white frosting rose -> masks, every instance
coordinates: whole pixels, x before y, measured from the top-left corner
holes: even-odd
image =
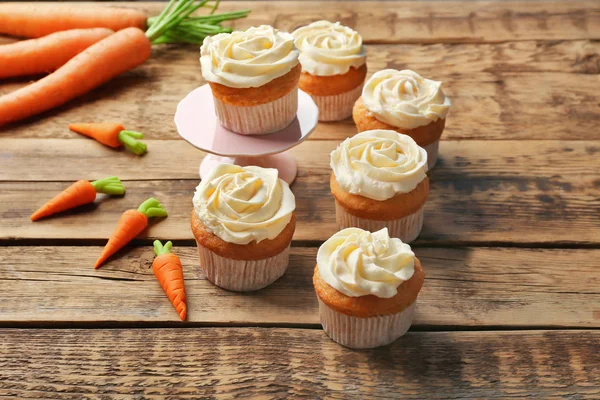
[[[338,22],[334,23],[327,21],[316,21],[306,26],[299,28],[292,33],[295,39],[295,45],[300,51],[300,60],[303,70],[313,75],[320,76],[329,76],[347,73],[351,67],[358,68],[365,63],[366,55],[366,50],[362,43],[362,38],[359,33],[348,27],[342,25]]]
[[[247,244],[253,241],[259,242],[265,239],[273,239],[281,233],[290,221],[295,207],[295,198],[287,183],[278,178],[278,171],[274,169],[269,169],[253,166],[242,167],[230,164],[220,164],[212,170],[206,178],[197,186],[193,201],[195,210],[204,227],[226,242],[238,244]]]
[[[441,82],[425,79],[415,72],[410,70],[399,71],[391,69],[386,69],[375,73],[366,83],[363,89],[362,96],[366,108],[375,115],[377,119],[399,128],[412,129],[429,124],[441,118],[445,118],[451,105],[450,99],[445,96],[441,88]]]
[[[294,46],[292,34],[279,31],[270,26],[263,25],[258,27],[252,27],[244,31],[235,31],[231,33],[224,33],[205,38],[202,46],[200,59],[203,77],[208,81],[217,83],[234,88],[240,88],[259,87],[273,80],[286,74],[297,65],[299,52]]]
[[[362,132],[345,140],[331,153],[330,164],[337,182],[344,191],[376,200],[381,201],[391,198],[400,193],[407,193],[413,190],[426,177],[427,167],[427,153],[409,136],[390,130],[372,130]]]
[[[336,233],[319,248],[317,256],[318,271],[321,278],[331,286],[347,296],[354,297],[369,295],[374,295],[381,298],[390,298],[396,295],[398,286],[412,277],[414,273],[414,254],[409,246],[396,238],[390,238],[386,228],[373,233],[357,228],[347,228]]]

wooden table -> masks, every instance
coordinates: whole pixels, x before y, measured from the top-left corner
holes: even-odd
[[[432,187],[423,232],[413,246],[427,273],[411,332],[391,346],[370,351],[351,351],[332,342],[320,328],[311,277],[317,247],[335,231],[334,203],[328,188],[330,150],[356,131],[351,120],[320,124],[310,140],[292,150],[299,162],[299,175],[292,188],[297,197],[298,222],[288,273],[269,288],[250,294],[229,293],[208,283],[200,270],[189,222],[192,192],[198,183],[198,167],[203,155],[178,137],[172,119],[177,102],[202,82],[197,46],[158,46],[148,63],[74,102],[38,118],[0,130],[0,397],[80,399],[85,398],[257,398],[369,398],[374,397],[433,398],[600,398],[600,2],[563,0],[546,2],[501,1],[385,2],[224,2],[222,9],[252,8],[252,14],[235,27],[269,23],[286,31],[319,18],[338,20],[359,30],[368,45],[369,73],[385,68],[409,68],[441,81],[454,103],[440,149],[442,157],[430,175]],[[129,190],[124,198],[111,199],[33,224],[27,219],[33,210],[75,179],[92,179],[110,175],[121,176]],[[91,267],[121,213],[151,195],[160,199],[170,213],[99,271]],[[152,275],[152,240],[157,238],[173,240],[184,264],[190,321],[181,323]],[[106,148],[68,131],[68,122],[112,119],[147,134],[149,153],[142,158]],[[0,94],[22,86],[27,81],[9,81],[0,85]],[[129,3],[156,15],[161,3]]]

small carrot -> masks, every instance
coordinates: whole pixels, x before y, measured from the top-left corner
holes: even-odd
[[[95,264],[95,268],[99,268],[108,258],[127,244],[145,229],[148,224],[148,218],[153,217],[166,217],[167,213],[157,199],[153,198],[149,198],[140,205],[137,210],[127,210],[121,216],[118,222],[115,230],[109,239],[102,252]]]
[[[143,143],[137,140],[143,138],[143,134],[135,131],[127,130],[121,124],[115,123],[77,123],[69,125],[69,129],[73,131],[92,138],[101,143],[110,147],[117,148],[124,146],[130,151],[138,155],[144,154],[147,150],[147,146]]]
[[[154,250],[156,257],[152,265],[153,271],[158,281],[179,315],[183,322],[187,316],[187,308],[182,265],[179,257],[174,254],[170,253],[173,242],[169,241],[163,246],[158,239],[154,243]]]
[[[4,78],[33,75],[47,73],[54,71],[63,65],[76,55],[95,43],[114,33],[112,30],[104,28],[95,28],[93,29],[77,29],[54,33],[41,38],[21,41],[0,46],[0,79]]]
[[[42,3],[18,4],[5,3],[0,5],[0,33],[16,36],[32,38],[44,36],[55,32],[73,29],[80,29],[102,27],[116,31],[130,27],[136,27],[140,29],[146,29],[147,17],[142,11],[124,8],[89,6],[53,3],[54,4]]]
[[[139,28],[127,28],[107,37],[92,45],[74,57],[53,73],[29,85],[4,95],[0,97],[0,126],[29,117],[59,106],[90,91],[120,74],[141,64],[149,58],[151,51],[150,41]]]
[[[91,203],[95,200],[97,192],[112,195],[124,195],[125,189],[120,180],[116,177],[109,177],[104,179],[98,180],[92,182],[85,180],[79,180],[49,201],[36,211],[30,218],[33,222],[42,218],[70,209],[86,204]]]

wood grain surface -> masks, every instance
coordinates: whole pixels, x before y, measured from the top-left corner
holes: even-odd
[[[600,396],[600,361],[597,346],[600,339],[600,331],[448,332],[422,332],[410,333],[392,345],[371,351],[351,351],[331,342],[321,330],[281,329],[241,329],[207,328],[203,329],[119,330],[4,330],[0,363],[4,371],[0,376],[0,396],[22,398],[73,399],[120,398],[124,399],[159,398],[311,398],[359,399],[364,398],[454,399],[561,398],[596,399]],[[533,384],[539,388],[532,393]]]
[[[437,167],[429,173],[431,184],[430,196],[425,206],[426,218],[419,242],[445,245],[479,243],[553,243],[600,244],[600,176],[592,171],[600,171],[600,141],[498,141],[491,145],[485,141],[443,141],[441,145],[441,157]],[[192,195],[199,181],[197,172],[202,153],[183,141],[148,141],[149,153],[142,157],[112,150],[87,139],[61,140],[4,139],[0,154],[4,167],[0,174],[0,223],[0,239],[16,240],[21,239],[106,239],[110,235],[119,216],[126,209],[135,208],[147,198],[153,196],[161,200],[171,215],[151,227],[142,237],[192,241],[189,219]],[[299,163],[299,175],[292,187],[297,199],[297,214],[300,222],[296,229],[295,240],[325,240],[336,231],[334,202],[329,190],[329,153],[337,146],[337,141],[308,141],[292,150]],[[126,180],[127,193],[124,198],[101,198],[96,204],[68,212],[64,215],[33,223],[29,219],[31,213],[72,181],[79,179],[97,179],[115,174]]]
[[[597,271],[597,260],[600,256],[600,250],[572,250],[493,248],[415,248],[415,254],[422,262],[427,278],[419,298],[413,327],[460,327],[600,327],[600,275]],[[4,301],[0,302],[0,326],[45,326],[67,325],[139,326],[140,322],[148,326],[183,326],[152,273],[151,266],[154,255],[151,246],[129,248],[122,251],[100,270],[94,270],[93,265],[102,247],[32,247],[0,247],[0,282],[11,282],[1,289]],[[283,278],[267,288],[254,293],[239,294],[218,288],[206,280],[200,269],[195,247],[175,246],[174,251],[182,259],[188,303],[188,325],[209,325],[318,326],[318,307],[312,283],[312,276],[316,261],[316,248],[293,248],[289,266]]]
[[[442,80],[445,92],[451,97],[453,104],[443,136],[444,140],[498,139],[555,139],[574,140],[597,139],[596,128],[600,123],[600,102],[596,91],[600,69],[600,43],[591,41],[526,41],[493,44],[383,45],[368,45],[369,74],[384,68],[412,69],[431,79]],[[158,46],[147,63],[73,102],[36,119],[0,129],[0,135],[6,138],[78,138],[66,128],[72,122],[89,121],[92,115],[102,115],[105,120],[121,121],[129,128],[144,132],[149,139],[180,139],[172,121],[177,104],[187,93],[204,83],[198,62],[199,54],[196,46]],[[352,119],[339,123],[321,123],[310,139],[342,139],[356,132]],[[0,94],[14,90],[30,81],[26,80],[0,84]]]
[[[35,118],[0,129],[0,398],[88,399],[257,398],[413,398],[417,399],[600,398],[600,145],[600,2],[594,0],[556,1],[285,1],[225,1],[219,8],[224,11],[252,8],[249,18],[232,23],[236,29],[265,23],[287,31],[318,19],[337,20],[360,31],[367,45],[369,74],[384,68],[412,69],[431,79],[441,80],[453,103],[441,143],[439,164],[429,173],[431,185],[422,234],[412,248],[425,267],[426,278],[410,333],[392,345],[371,351],[352,351],[333,343],[321,329],[311,277],[318,245],[336,231],[334,203],[329,191],[329,154],[340,141],[356,133],[352,120],[320,124],[309,140],[291,151],[299,163],[299,176],[291,187],[296,196],[298,222],[287,273],[273,285],[258,292],[242,294],[225,291],[209,283],[201,272],[189,221],[202,153],[178,137],[172,118],[178,102],[190,91],[204,83],[198,63],[198,46],[156,45],[148,62],[73,102]],[[76,179],[99,179],[114,174],[123,179],[128,193],[122,198],[99,197],[95,203],[33,224],[29,214]],[[161,199],[170,217],[153,222],[143,234],[98,271],[91,267],[121,213],[151,196]],[[152,239],[175,240],[175,251],[183,261],[190,319],[182,324],[152,273]],[[109,149],[67,130],[69,122],[116,121],[146,134],[149,152],[144,158]],[[111,3],[102,5],[136,7],[156,16],[165,2]],[[0,82],[0,95],[26,85],[38,76]],[[0,37],[0,45],[16,39]]]
[[[319,19],[338,21],[359,31],[366,43],[440,43],[444,42],[465,43],[499,42],[540,39],[545,40],[600,39],[600,5],[595,0],[545,1],[387,1],[349,1],[345,2],[325,1],[289,1],[223,1],[219,8],[220,12],[250,8],[252,12],[246,19],[235,21],[233,26],[240,29],[263,24],[272,25],[279,29],[291,31],[298,27]],[[131,3],[111,2],[111,6],[124,6],[143,9],[150,15],[157,15],[165,5],[161,2]]]

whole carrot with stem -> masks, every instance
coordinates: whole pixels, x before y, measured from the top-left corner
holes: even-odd
[[[112,195],[124,195],[125,189],[121,182],[118,178],[114,176],[94,181],[80,180],[76,182],[42,206],[36,212],[31,215],[30,220],[35,221],[63,211],[94,202],[97,193],[102,193]]]
[[[111,35],[115,32],[106,28],[94,28],[90,29],[76,29],[54,33],[40,38],[21,41],[0,46],[0,79],[12,77],[26,76],[47,73],[54,71],[63,65],[76,55],[95,43]]]
[[[107,146],[115,148],[119,148],[124,146],[130,151],[137,155],[143,155],[147,150],[147,146],[138,140],[143,138],[143,134],[136,131],[126,130],[123,125],[116,123],[78,123],[69,125],[69,129],[77,133],[90,137]]]
[[[100,267],[106,260],[140,234],[148,226],[148,218],[155,217],[166,217],[167,213],[157,199],[153,198],[149,198],[140,205],[137,210],[132,209],[124,212],[121,216],[118,222],[115,230],[109,239],[95,265],[96,269]]]
[[[98,6],[89,6],[77,4],[59,3],[31,3],[27,4],[17,3],[1,3],[0,8],[0,33],[15,36],[32,38],[41,37],[53,33],[73,29],[81,29],[103,27],[116,31],[130,27],[136,27],[140,29],[146,29],[147,17],[144,12],[134,9]]]
[[[187,314],[186,294],[184,285],[183,270],[181,261],[178,256],[170,252],[173,243],[169,241],[163,246],[159,239],[154,242],[154,250],[156,257],[152,265],[153,272],[161,286],[178,313],[182,321],[186,320]]]

